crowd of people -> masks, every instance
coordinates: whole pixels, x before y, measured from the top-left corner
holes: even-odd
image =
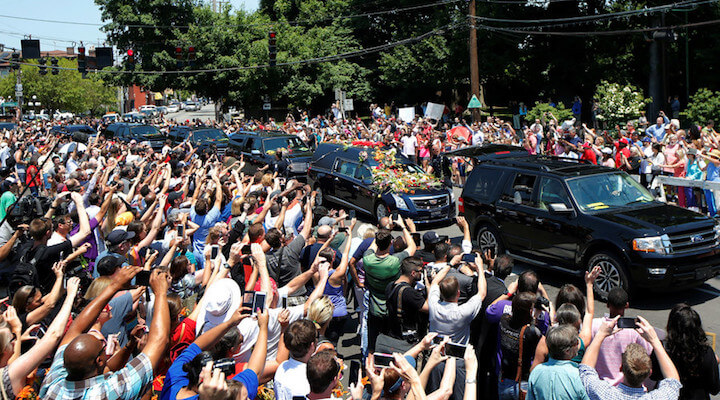
[[[428,231],[420,234],[411,219],[383,217],[376,223],[361,223],[344,210],[316,205],[313,189],[300,181],[280,179],[275,165],[251,175],[243,174],[244,160],[169,144],[157,153],[144,143],[123,143],[97,134],[82,145],[52,129],[53,122],[20,123],[18,130],[6,132],[0,144],[0,262],[8,297],[1,302],[0,366],[2,398],[183,399],[405,399],[599,399],[618,398],[707,399],[720,391],[718,360],[705,334],[698,313],[685,303],[671,309],[666,327],[656,330],[643,317],[624,317],[630,299],[621,287],[609,291],[606,315],[595,309],[593,286],[598,270],[588,271],[583,288],[566,283],[552,300],[534,270],[512,278],[513,258],[473,249],[468,222],[458,216],[459,241]],[[535,153],[567,154],[612,150],[626,165],[633,156],[625,154],[639,134],[631,131],[615,143],[584,127],[580,134],[574,124],[536,122],[521,136],[507,123],[494,119],[468,126],[469,137],[449,133],[461,120],[440,126],[420,118],[408,125],[374,110],[370,121],[288,116],[284,124],[256,121],[214,124],[228,133],[250,129],[280,129],[298,136],[310,146],[332,138],[372,140],[394,146],[448,183],[463,184],[465,161],[442,156],[449,149],[486,142],[518,144]],[[713,165],[716,155],[704,151],[716,137],[711,128],[695,140],[671,129],[667,136],[661,120],[650,143],[682,146]],[[355,358],[339,338],[348,334],[360,337],[362,371],[344,387],[341,382]],[[677,159],[662,161],[662,168],[679,169]],[[173,122],[157,121],[163,131]],[[89,121],[101,132],[102,124]]]

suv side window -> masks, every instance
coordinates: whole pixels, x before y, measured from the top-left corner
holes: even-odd
[[[243,147],[243,150],[247,152],[251,152],[249,151],[253,148],[254,140],[253,138],[248,138]]]
[[[519,173],[517,173],[511,183],[505,190],[502,197],[503,200],[509,202],[530,207],[536,207],[533,198],[534,187],[538,176]]]
[[[339,159],[336,164],[335,171],[339,174],[348,177],[354,177],[358,166],[358,164],[345,160]]]
[[[502,182],[503,172],[497,169],[493,169],[489,168],[483,169],[478,168],[477,172],[469,176],[471,176],[465,186],[468,196],[479,201],[489,201],[493,198],[493,194],[497,192],[498,186]]]
[[[572,207],[567,191],[559,180],[545,177],[542,177],[538,188],[538,207],[545,210],[549,210],[551,203],[561,203],[570,208]]]
[[[372,176],[371,172],[366,166],[360,165],[357,169],[356,175],[355,175],[358,180],[363,181],[370,181],[372,180]]]

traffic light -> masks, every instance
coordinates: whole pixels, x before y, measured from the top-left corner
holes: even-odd
[[[84,77],[86,73],[86,61],[87,63],[85,51],[86,50],[84,46],[79,46],[78,49],[77,62],[78,60],[78,72],[80,72]]]
[[[12,60],[12,66],[11,64],[12,69],[17,70],[21,69],[20,68],[20,53],[16,52],[13,52],[11,56]]]
[[[192,67],[193,66],[194,66],[196,59],[196,53],[195,48],[194,46],[190,46],[189,48],[188,46],[188,65]]]
[[[269,62],[270,67],[271,66],[275,66],[276,64],[276,57],[277,53],[276,44],[276,32],[274,31],[270,31],[268,35]]]
[[[47,74],[47,68],[46,64],[47,60],[45,58],[41,58],[38,60],[39,68],[39,75],[43,76]]]
[[[53,57],[51,60],[52,71],[50,72],[54,75],[58,75],[59,74],[58,63],[58,59]]]
[[[133,49],[128,49],[127,52],[127,60],[126,58],[127,64],[129,69],[134,69],[135,65],[135,54]]]
[[[183,68],[184,60],[183,62],[183,57],[182,53],[183,51],[182,47],[179,47],[179,46],[175,48],[175,52],[177,64],[177,68],[179,69]]]
[[[113,52],[113,47],[96,47],[95,51],[96,57],[95,56],[96,62],[96,69],[102,69],[106,67],[110,67],[114,65]]]

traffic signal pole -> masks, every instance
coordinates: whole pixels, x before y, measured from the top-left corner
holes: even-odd
[[[19,124],[22,120],[23,113],[22,111],[23,101],[22,82],[21,77],[22,73],[22,69],[18,68],[16,71],[16,95],[18,107],[17,121]]]

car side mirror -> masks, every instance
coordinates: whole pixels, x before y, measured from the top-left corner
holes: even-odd
[[[251,149],[251,154],[255,155],[259,155],[261,154],[260,150],[254,149],[252,151]]]
[[[573,209],[568,207],[563,203],[550,203],[549,208],[552,213],[561,214],[571,214],[573,211]]]

